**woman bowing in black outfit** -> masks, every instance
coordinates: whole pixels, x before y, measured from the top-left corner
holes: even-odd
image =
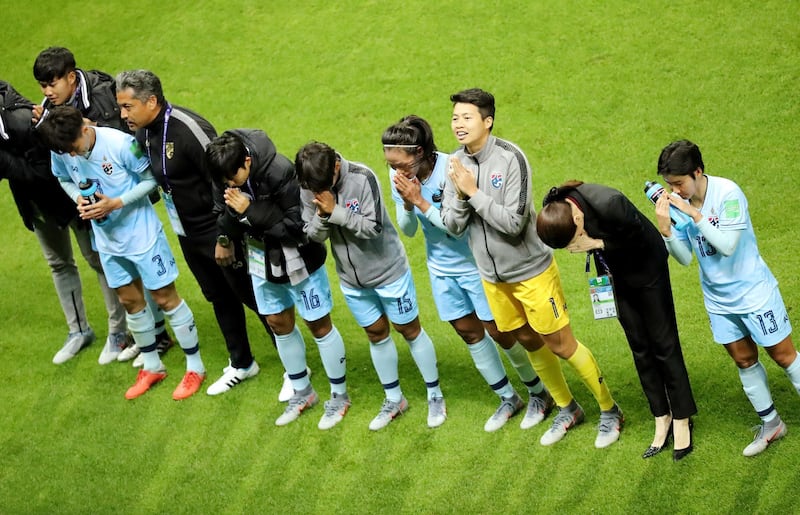
[[[652,444],[643,454],[643,458],[650,458],[665,448],[671,435],[674,439],[673,457],[677,462],[693,450],[690,419],[697,411],[680,345],[667,261],[668,253],[658,230],[620,191],[601,185],[570,181],[557,188],[553,187],[546,196],[536,221],[537,232],[544,243],[553,248],[566,248],[572,252],[591,252],[600,275],[606,270],[612,277],[619,320],[630,346],[643,390],[655,420],[655,433]]]

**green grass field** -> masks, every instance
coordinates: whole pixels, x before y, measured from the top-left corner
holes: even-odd
[[[441,429],[427,429],[424,384],[399,336],[401,381],[412,410],[380,433],[366,429],[383,400],[363,332],[353,321],[334,282],[336,307],[333,316],[348,345],[348,385],[354,406],[341,424],[327,433],[316,429],[321,405],[283,429],[273,423],[284,407],[276,401],[282,367],[254,316],[248,322],[262,374],[218,398],[200,394],[178,404],[170,396],[183,371],[183,356],[175,349],[164,359],[171,373],[163,385],[132,403],[122,397],[136,373],[128,364],[97,365],[99,342],[60,367],[50,363],[67,332],[36,237],[23,228],[7,187],[0,185],[0,215],[5,222],[6,244],[0,263],[0,457],[0,514],[59,513],[783,513],[800,511],[795,499],[800,451],[800,399],[780,369],[765,357],[775,402],[790,429],[788,437],[754,460],[740,456],[758,420],[741,389],[734,364],[711,339],[695,266],[673,266],[673,285],[684,350],[700,412],[695,420],[695,453],[676,465],[667,453],[646,461],[639,457],[652,438],[652,420],[621,330],[615,321],[594,322],[589,309],[582,257],[557,252],[576,334],[593,350],[627,421],[620,441],[607,450],[594,450],[596,405],[568,366],[564,368],[576,398],[587,408],[587,422],[550,449],[538,445],[545,427],[520,431],[517,418],[496,434],[481,429],[498,402],[475,369],[463,342],[438,318],[430,297],[422,238],[405,241],[417,284],[422,323],[436,343],[449,418]],[[797,172],[800,110],[796,99],[800,73],[800,9],[793,1],[657,1],[354,2],[144,2],[131,4],[40,1],[5,7],[1,76],[35,101],[42,99],[30,70],[37,52],[52,44],[70,47],[81,67],[117,71],[149,67],[161,77],[168,100],[200,112],[218,128],[255,127],[268,131],[281,152],[291,157],[308,139],[326,141],[349,158],[370,164],[381,176],[388,202],[388,181],[380,143],[382,130],[409,112],[431,121],[441,150],[452,150],[449,94],[475,85],[493,92],[497,99],[496,134],[520,144],[531,161],[536,205],[549,187],[572,178],[615,186],[652,215],[641,189],[645,180],[656,178],[655,163],[662,146],[684,136],[701,145],[708,172],[735,179],[746,192],[761,251],[779,281],[791,317],[800,325],[795,308],[800,301]],[[196,314],[203,358],[214,380],[228,359],[210,308],[183,262],[178,287]],[[85,295],[97,337],[105,339],[104,310],[95,279],[81,260]],[[328,393],[317,351],[305,331],[313,384]]]

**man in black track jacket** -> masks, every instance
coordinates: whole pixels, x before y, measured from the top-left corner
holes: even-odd
[[[150,157],[153,174],[163,193],[164,202],[170,224],[177,235],[183,254],[205,297],[212,305],[230,356],[230,365],[224,369],[223,376],[207,389],[209,395],[221,394],[258,373],[259,367],[252,354],[248,337],[243,304],[256,311],[256,304],[242,251],[242,242],[217,231],[217,218],[221,205],[215,207],[215,188],[203,164],[204,149],[217,134],[212,125],[196,113],[169,103],[164,97],[160,79],[148,70],[134,70],[120,73],[116,79],[117,101],[122,118]],[[270,335],[269,326],[263,324]]]

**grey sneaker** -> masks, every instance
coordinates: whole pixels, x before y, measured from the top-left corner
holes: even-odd
[[[116,360],[121,352],[128,347],[134,344],[132,337],[129,333],[126,332],[110,333],[103,348],[97,362],[101,365],[106,365]]]
[[[434,397],[428,400],[428,414],[427,423],[429,428],[435,428],[441,426],[445,421],[447,417],[445,401],[443,397]]]
[[[369,424],[369,429],[375,431],[379,430],[385,427],[393,420],[407,411],[409,406],[405,397],[403,396],[399,402],[395,402],[388,399],[385,399],[378,414]]]
[[[620,434],[624,421],[623,411],[615,404],[611,410],[607,411],[601,411],[600,416],[600,420],[598,426],[598,433],[595,442],[595,447],[599,449],[608,447],[614,443],[619,439]]]
[[[751,457],[763,452],[771,443],[783,437],[787,432],[787,427],[781,419],[778,426],[768,432],[765,429],[764,424],[752,428],[757,431],[753,442],[748,445],[743,451],[743,456]]]
[[[351,405],[351,402],[347,393],[339,394],[333,393],[332,398],[324,403],[324,413],[319,422],[318,427],[321,430],[327,430],[333,427],[341,421]]]
[[[319,398],[313,387],[309,385],[306,389],[295,393],[289,401],[283,414],[274,422],[278,426],[284,426],[296,420],[306,408],[310,408],[318,403]]]
[[[521,429],[528,429],[537,425],[541,422],[548,416],[555,404],[553,398],[546,389],[539,394],[530,394],[529,402],[526,413],[520,424]]]
[[[576,404],[577,407],[573,410],[566,408],[560,408],[553,421],[551,428],[546,431],[542,436],[540,440],[541,445],[546,446],[552,445],[558,442],[564,437],[568,430],[583,422],[585,417],[584,412],[580,406]]]
[[[54,355],[52,362],[55,364],[61,364],[73,358],[80,351],[94,342],[96,338],[95,334],[90,327],[86,331],[82,332],[69,333],[61,349]]]
[[[484,429],[487,432],[494,432],[504,426],[508,420],[516,414],[524,407],[524,403],[520,396],[515,392],[513,396],[509,398],[501,398],[501,404],[492,416],[485,424]]]

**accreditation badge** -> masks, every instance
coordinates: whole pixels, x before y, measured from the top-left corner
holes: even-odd
[[[613,280],[609,270],[601,254],[597,253],[598,261],[604,266],[606,274],[593,277],[589,275],[590,271],[590,257],[592,253],[587,253],[586,268],[586,273],[588,277],[589,289],[589,293],[593,315],[595,320],[613,318],[617,318],[617,309],[613,286]]]
[[[164,198],[167,215],[174,232],[179,236],[185,237],[186,234],[176,208],[171,192],[164,191],[162,196]]]
[[[247,237],[247,244],[248,272],[251,276],[255,276],[265,280],[267,279],[266,269],[265,267],[266,261],[265,248],[264,243],[251,237]]]

